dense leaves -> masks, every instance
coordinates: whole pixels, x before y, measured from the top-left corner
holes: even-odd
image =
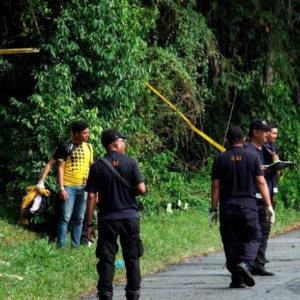
[[[239,125],[246,131],[251,120],[258,118],[278,122],[280,135],[278,142],[282,158],[295,161],[297,165],[293,171],[281,181],[286,195],[293,195],[283,199],[286,205],[296,207],[300,205],[298,190],[293,188],[299,168],[300,142],[299,99],[299,51],[300,47],[299,0],[293,0],[288,2],[252,0],[248,1],[144,0],[96,0],[48,1],[44,0],[10,1],[3,0],[0,4],[0,48],[37,47],[42,48],[39,54],[0,57],[1,118],[0,157],[0,177],[2,189],[23,189],[28,185],[36,182],[44,165],[58,145],[69,138],[69,125],[75,119],[86,119],[89,123],[96,157],[102,155],[104,150],[99,143],[99,136],[104,129],[115,127],[130,135],[129,153],[138,159],[147,180],[150,192],[142,202],[142,206],[150,210],[170,201],[185,200],[206,210],[208,193],[195,187],[195,181],[206,187],[208,164],[217,151],[195,134],[164,104],[144,86],[144,81],[148,81],[175,104],[192,122],[221,144],[228,125]],[[53,172],[46,183],[55,190],[55,177]],[[195,198],[191,197],[190,189],[195,191]],[[193,174],[201,171],[204,175]]]

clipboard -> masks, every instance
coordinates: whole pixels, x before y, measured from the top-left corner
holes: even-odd
[[[275,171],[279,171],[286,168],[291,167],[294,163],[291,161],[286,161],[276,160],[276,161],[269,165],[264,165],[264,169],[270,168],[271,169]]]

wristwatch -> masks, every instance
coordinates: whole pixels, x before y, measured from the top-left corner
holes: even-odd
[[[90,223],[92,224],[87,224],[86,226],[87,228],[94,227],[94,223]]]
[[[217,212],[219,210],[210,208],[210,213],[215,212]]]
[[[61,192],[62,191],[66,189],[62,186],[63,187],[60,187]]]

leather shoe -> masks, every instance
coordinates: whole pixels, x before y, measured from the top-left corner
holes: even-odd
[[[238,282],[232,281],[229,286],[229,288],[244,288],[247,286],[242,282],[244,281]]]
[[[266,268],[260,267],[262,268],[255,268],[251,271],[252,275],[259,276],[273,276],[276,274],[271,272],[270,272],[265,269]]]
[[[244,283],[248,286],[251,287],[255,285],[255,282],[253,277],[247,266],[244,262],[241,262],[241,263],[237,265],[236,270],[236,274],[242,278]]]
[[[229,286],[229,288],[244,288],[247,286],[244,283],[242,278],[241,277],[234,273],[231,278],[232,280]]]

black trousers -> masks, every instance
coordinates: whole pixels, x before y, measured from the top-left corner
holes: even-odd
[[[143,255],[143,249],[142,242],[140,238],[140,230],[139,219],[133,218],[135,219],[126,219],[104,222],[99,222],[98,227],[98,240],[97,244],[96,255],[99,260],[97,266],[97,270],[99,275],[99,279],[97,287],[99,292],[108,292],[112,293],[113,289],[113,282],[115,267],[115,258],[118,248],[117,240],[119,236],[127,274],[127,283],[126,290],[133,291],[138,291],[140,288],[141,279],[139,258]]]
[[[233,204],[229,204],[220,208],[220,231],[225,252],[227,269],[233,274],[237,265],[241,262],[245,262],[250,270],[256,257],[261,240],[261,231],[258,216],[258,212],[250,208]]]
[[[262,238],[261,243],[258,250],[256,259],[255,260],[253,268],[260,268],[264,267],[265,263],[265,255],[267,247],[268,240],[271,228],[271,224],[269,220],[267,219],[266,206],[263,201],[259,201],[258,206],[259,221],[261,228],[262,234]]]

